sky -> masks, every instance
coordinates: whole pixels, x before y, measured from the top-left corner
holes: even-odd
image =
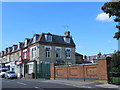
[[[50,33],[58,35],[64,35],[64,32],[68,30],[66,29],[63,27],[68,26],[70,27],[68,29],[70,32],[76,45],[76,52],[80,53],[81,54],[89,56],[98,54],[100,52],[103,54],[113,53],[114,51],[118,49],[118,44],[117,40],[113,39],[114,34],[117,30],[115,27],[116,23],[113,21],[113,17],[109,18],[107,14],[103,13],[104,12],[100,9],[104,4],[104,2],[5,2],[3,3],[2,4],[2,44],[0,50],[0,51],[5,49],[6,48],[18,43],[18,42],[22,42],[27,38],[32,38],[34,34],[35,33],[39,33],[38,34],[43,32],[46,33],[50,32]]]

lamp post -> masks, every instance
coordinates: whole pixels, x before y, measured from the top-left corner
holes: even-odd
[[[40,69],[41,73],[40,71],[40,75],[41,77],[39,78],[43,78],[42,67],[42,65],[43,61],[40,61],[40,67],[41,65]]]

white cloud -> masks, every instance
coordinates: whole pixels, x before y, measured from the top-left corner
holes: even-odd
[[[99,14],[98,13],[98,17],[97,15],[96,20],[103,21],[109,21],[107,22],[113,21],[112,17],[110,18],[109,19],[109,14],[103,13]]]

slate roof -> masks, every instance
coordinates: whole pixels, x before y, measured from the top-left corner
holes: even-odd
[[[43,33],[39,34],[33,34],[35,35],[30,39],[27,38],[28,42],[28,46],[34,44],[33,42],[32,44],[34,36],[36,35],[37,35],[37,39],[36,42],[38,42],[42,44],[46,44],[53,45],[54,44],[55,45],[59,45],[70,46],[75,47],[75,44],[72,38],[73,37],[67,37],[70,38],[70,43],[66,43],[64,40],[64,39],[66,36],[55,35],[50,33]],[[52,36],[52,41],[50,42],[47,41],[45,37],[45,35],[49,35]],[[24,42],[23,45],[24,47]]]
[[[76,56],[83,56],[83,55],[76,52],[75,55]]]
[[[72,38],[73,37],[67,37],[70,38],[70,43],[66,43],[64,40],[64,38],[67,36],[61,36],[48,33],[42,33],[42,35],[40,41],[42,43],[52,44],[56,44],[68,46],[71,46],[75,47],[75,44]],[[49,42],[45,39],[45,35],[51,35],[52,36],[52,40],[53,41]]]
[[[37,36],[36,41],[37,42],[39,42],[41,44],[54,45],[60,45],[58,46],[63,45],[69,47],[70,46],[75,47],[75,44],[71,36],[64,36],[56,35],[49,33],[43,33],[39,34],[34,34],[32,38],[25,38],[25,40],[29,41],[27,42],[27,46],[29,46],[33,44],[34,44],[33,41],[34,36],[36,35]],[[45,37],[45,35],[51,35],[52,37],[52,41],[50,42],[47,41]],[[18,42],[21,43],[20,46],[22,48],[26,48],[24,46],[25,42],[26,41],[22,42]],[[64,39],[65,38],[70,38],[70,43],[66,43]],[[9,50],[10,48],[10,52],[8,53],[12,53],[12,47],[8,47]],[[16,45],[12,45],[15,47],[15,51],[16,51],[18,46]],[[4,52],[0,52],[3,53],[4,55]]]

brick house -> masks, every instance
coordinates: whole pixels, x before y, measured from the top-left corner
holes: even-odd
[[[28,72],[26,73],[30,74],[35,73],[36,69],[36,64],[38,65],[42,63],[55,63],[61,61],[62,61],[67,64],[70,64],[75,63],[75,45],[73,41],[71,35],[70,37],[70,32],[66,32],[64,36],[55,35],[50,33],[34,34],[33,39],[32,37],[29,41],[28,48],[30,52],[29,51],[30,57],[30,59],[28,63],[27,61]]]
[[[14,60],[15,61],[11,62],[11,68],[14,67],[15,67],[15,71],[17,74],[19,78],[21,73],[22,74],[24,75],[24,68],[22,58],[22,52],[21,54],[22,50],[22,42],[19,42],[16,47],[15,51],[14,52]]]
[[[96,62],[98,58],[100,59],[104,59],[109,56],[110,57],[114,56],[113,55],[113,53],[109,53],[111,54],[104,54],[100,56],[96,55],[91,56],[87,56],[86,62],[87,61],[91,61],[92,63]]]
[[[75,55],[76,64],[78,64],[83,61],[83,55],[76,52]]]

